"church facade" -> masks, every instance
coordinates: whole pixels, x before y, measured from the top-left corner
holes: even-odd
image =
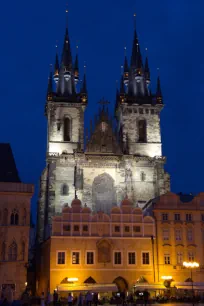
[[[120,87],[116,92],[115,113],[115,121],[109,114],[106,101],[101,101],[102,105],[91,124],[90,131],[85,134],[84,123],[85,111],[89,110],[86,74],[79,89],[79,77],[78,56],[77,54],[74,62],[72,57],[68,27],[65,33],[63,50],[61,60],[56,56],[54,71],[49,78],[45,111],[47,119],[47,163],[40,180],[40,190],[38,204],[38,226],[37,233],[39,243],[50,237],[53,217],[62,213],[63,208],[71,203],[73,199],[77,198],[91,210],[93,214],[102,211],[109,215],[112,208],[119,205],[127,196],[131,201],[133,206],[142,208],[149,200],[170,191],[170,178],[164,169],[166,159],[162,154],[162,148],[160,124],[160,114],[163,107],[163,101],[159,77],[157,83],[157,89],[154,95],[150,90],[150,71],[147,57],[144,64],[135,25],[131,58],[130,63],[125,55],[124,71],[121,77]]]

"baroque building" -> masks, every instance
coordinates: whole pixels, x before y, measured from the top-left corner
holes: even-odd
[[[0,294],[10,299],[12,294],[14,299],[19,299],[26,286],[27,278],[28,255],[30,227],[30,210],[31,198],[34,192],[34,185],[22,183],[19,177],[10,145],[2,143],[0,145],[0,227]]]
[[[47,120],[47,141],[46,166],[41,176],[40,183],[40,190],[38,204],[38,219],[37,238],[40,243],[51,235],[52,217],[61,214],[64,206],[77,197],[94,213],[101,211],[109,215],[113,206],[119,205],[126,196],[132,201],[134,207],[143,207],[149,200],[165,193],[170,190],[170,179],[164,168],[166,159],[162,154],[162,147],[160,125],[160,114],[163,107],[163,101],[159,78],[158,77],[156,93],[152,93],[150,89],[150,71],[147,57],[144,64],[135,25],[130,63],[125,55],[124,70],[121,77],[120,88],[116,93],[115,114],[115,121],[111,117],[107,108],[107,101],[101,101],[102,106],[95,117],[88,133],[84,133],[84,115],[88,105],[88,99],[86,75],[84,74],[81,88],[79,88],[79,76],[78,53],[74,61],[71,50],[70,39],[67,26],[65,33],[62,56],[60,60],[57,53],[55,61],[54,71],[50,73],[48,85],[45,113]]]

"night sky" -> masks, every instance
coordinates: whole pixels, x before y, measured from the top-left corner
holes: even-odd
[[[82,76],[84,60],[87,66],[87,83],[89,95],[89,104],[85,114],[86,126],[97,110],[99,101],[103,96],[111,102],[113,107],[115,100],[116,82],[120,77],[120,67],[123,62],[125,45],[129,56],[132,48],[133,32],[133,13],[137,13],[137,30],[144,59],[146,46],[151,70],[152,92],[156,85],[157,67],[159,67],[165,106],[161,116],[163,151],[163,155],[167,156],[167,162],[166,169],[171,175],[172,192],[197,193],[204,190],[203,174],[204,170],[203,158],[204,154],[203,130],[204,94],[204,20],[203,16],[204,0],[154,0],[139,1],[133,0],[69,0],[68,4],[69,12],[69,32],[71,40],[72,52],[75,56],[75,46],[79,44],[79,58]],[[54,62],[56,39],[61,51],[66,22],[65,14],[66,0],[40,0],[30,1],[24,0],[3,1],[0,12],[1,44],[0,54],[1,60],[0,89],[1,118],[0,122],[1,142],[10,142],[13,150],[22,181],[36,184],[36,194],[40,175],[45,165],[46,141],[46,119],[44,115],[44,109],[50,63]],[[33,212],[35,211],[37,194],[33,199]]]

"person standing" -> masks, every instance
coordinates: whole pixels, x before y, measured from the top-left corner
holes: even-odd
[[[73,297],[72,297],[71,293],[69,293],[68,298],[68,306],[72,306],[73,301]]]
[[[41,306],[45,306],[45,296],[43,291],[40,298],[41,303],[40,304]]]
[[[56,306],[58,301],[58,292],[57,294],[56,290],[54,290],[53,297],[53,302],[54,306]]]
[[[81,292],[78,297],[78,298],[77,302],[78,306],[83,306],[83,299],[84,301],[83,296]]]
[[[88,290],[86,297],[86,304],[87,306],[91,306],[92,304],[92,295]]]
[[[98,306],[98,293],[95,293],[93,297],[93,302],[95,306]]]

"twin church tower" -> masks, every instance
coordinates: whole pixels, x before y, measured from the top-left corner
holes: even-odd
[[[150,89],[150,72],[147,57],[144,64],[135,25],[132,49],[130,62],[125,55],[123,73],[121,77],[120,87],[116,94],[115,109],[115,121],[109,114],[105,101],[101,101],[102,106],[95,116],[88,133],[84,132],[84,120],[85,110],[88,111],[88,96],[86,75],[84,74],[82,84],[79,90],[79,75],[78,54],[74,60],[72,56],[69,32],[67,27],[65,33],[63,49],[61,59],[56,55],[54,70],[49,76],[45,113],[47,120],[47,145],[46,166],[41,176],[38,206],[38,241],[41,242],[49,237],[52,223],[52,216],[61,214],[62,208],[71,204],[76,197],[89,207],[93,212],[102,211],[109,214],[112,207],[120,204],[123,199],[127,197],[131,200],[134,206],[143,207],[149,200],[167,192],[170,188],[170,178],[164,169],[165,159],[162,155],[162,149],[160,125],[160,113],[163,107],[163,102],[159,79],[158,77],[156,93],[152,93]]]

